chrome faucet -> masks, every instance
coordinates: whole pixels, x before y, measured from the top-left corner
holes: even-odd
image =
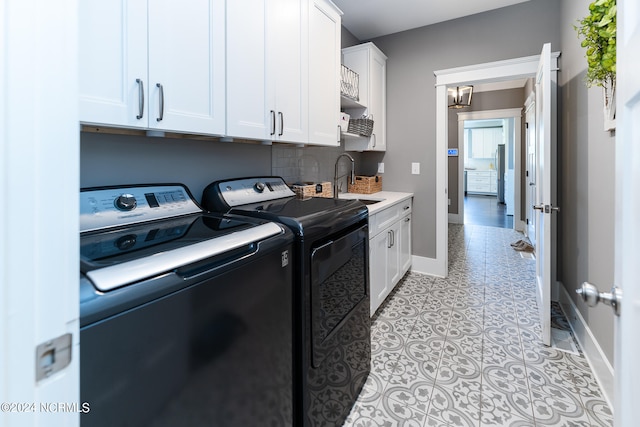
[[[355,162],[352,156],[346,153],[341,153],[338,157],[335,164],[335,170],[333,184],[333,193],[334,198],[338,199],[338,180],[343,177],[349,174],[345,174],[338,176],[338,168],[340,159],[344,156],[348,158],[351,162],[351,173],[350,171],[351,184],[354,185],[355,183]]]

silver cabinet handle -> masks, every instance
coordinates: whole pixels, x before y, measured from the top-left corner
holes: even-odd
[[[337,141],[339,145],[341,141],[341,129],[340,125],[337,125]]]
[[[140,79],[136,79],[137,84],[138,82],[139,90],[139,114],[135,117],[139,120],[143,118],[144,112],[144,85],[142,80]]]
[[[402,209],[405,210],[405,211],[411,208],[410,207],[409,205],[406,206]]]
[[[538,205],[534,205],[532,206],[534,210],[538,210],[542,212],[544,211],[544,205],[542,204]]]
[[[283,129],[284,125],[284,121],[283,114],[282,112],[278,112],[278,113],[280,117],[280,134],[279,132],[278,136],[282,136],[284,131]]]
[[[406,218],[405,221],[406,222],[410,222],[411,219],[410,218]]]
[[[159,117],[156,120],[159,122],[163,120],[164,108],[164,94],[163,85],[159,83],[155,85],[159,88],[160,92],[159,113]]]
[[[275,135],[276,131],[275,116],[275,112],[274,110],[270,110],[271,118],[271,130],[270,134],[271,136]]]
[[[375,148],[377,143],[377,139],[375,133],[374,133],[371,135],[373,139],[373,147]]]
[[[388,235],[388,241],[387,248],[391,248],[392,246],[392,240],[391,235],[392,231],[390,229],[387,233]]]

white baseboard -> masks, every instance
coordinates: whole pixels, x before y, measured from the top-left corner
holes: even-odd
[[[415,272],[443,278],[447,276],[447,269],[446,265],[442,262],[440,262],[436,259],[412,255],[412,262],[411,271]]]
[[[613,408],[614,386],[614,369],[597,341],[593,335],[585,320],[579,311],[562,283],[558,282],[560,290],[560,303],[579,343],[593,371],[597,381],[610,408]]]
[[[448,222],[451,223],[458,224],[462,224],[464,223],[463,219],[460,214],[449,213],[448,216]]]

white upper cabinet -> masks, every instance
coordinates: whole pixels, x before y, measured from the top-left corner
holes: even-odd
[[[114,1],[84,0],[79,2],[79,89],[80,93],[79,116],[81,122],[106,125],[142,128],[147,128],[148,106],[147,96],[149,87],[147,72],[147,12],[146,1],[133,0]]]
[[[296,0],[248,0],[227,3],[227,136],[234,137],[298,143],[306,143],[309,137],[308,120],[309,87],[308,64],[308,2]]]
[[[326,0],[311,0],[309,12],[309,138],[308,143],[316,145],[340,146],[340,130],[338,126],[338,117],[340,110],[340,74],[341,60],[340,56],[341,38],[341,18],[342,12],[336,8],[334,4]]]
[[[80,122],[91,124],[203,134],[222,135],[225,130],[225,31],[224,0],[187,0],[182,2],[133,0],[108,1],[84,0],[80,2]]]
[[[345,109],[354,119],[364,115],[374,120],[373,131],[370,137],[345,138],[345,148],[350,151],[386,151],[386,62],[387,58],[372,42],[342,49],[343,61],[344,65],[359,74],[359,103],[367,108],[361,108]]]

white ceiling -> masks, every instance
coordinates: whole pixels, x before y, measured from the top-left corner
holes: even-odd
[[[377,37],[441,22],[463,17],[524,2],[530,0],[332,0],[344,13],[342,24],[358,39],[364,41]]]

